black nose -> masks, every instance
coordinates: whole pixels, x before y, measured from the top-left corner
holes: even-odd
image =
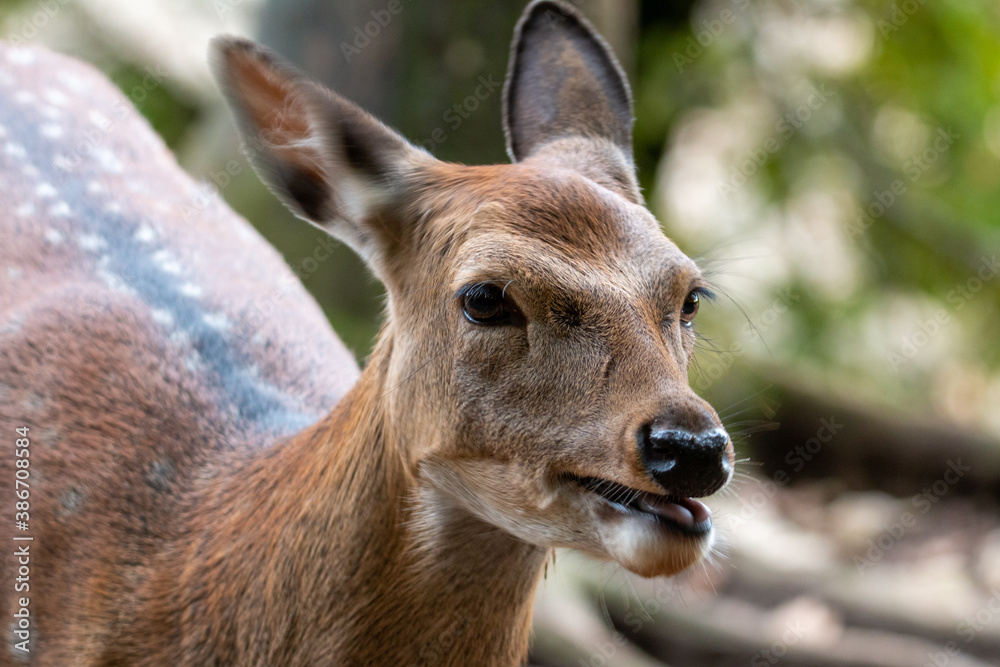
[[[709,495],[719,489],[729,480],[731,465],[727,450],[729,439],[727,433],[720,428],[694,433],[681,429],[657,427],[654,423],[645,425],[640,431],[639,444],[643,461],[649,473],[671,495],[683,497],[699,497]]]

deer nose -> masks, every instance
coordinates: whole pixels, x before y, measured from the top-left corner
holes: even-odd
[[[655,422],[646,425],[641,429],[639,437],[640,452],[647,471],[670,495],[684,497],[700,497],[709,495],[720,489],[729,480],[732,466],[728,452],[729,437],[725,430],[718,428],[696,432],[692,432],[684,429],[659,427]]]

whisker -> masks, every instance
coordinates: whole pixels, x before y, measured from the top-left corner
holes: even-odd
[[[720,418],[726,419],[743,413],[731,413],[730,411],[735,408],[751,401],[767,391],[773,388],[773,384],[768,386],[740,400],[733,403],[729,406],[719,412]],[[773,413],[768,407],[767,411],[772,412],[771,414],[764,413],[769,418],[773,417]]]
[[[741,423],[746,424],[746,426],[734,428],[728,424],[726,426],[728,432],[733,439],[740,438],[745,438],[756,433],[763,432],[774,431],[780,429],[780,423],[775,421],[749,420]]]

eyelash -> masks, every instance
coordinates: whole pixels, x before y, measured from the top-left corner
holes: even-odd
[[[711,302],[717,300],[717,294],[706,287],[702,286],[699,286],[692,289],[691,293],[697,294],[698,296],[707,300]]]

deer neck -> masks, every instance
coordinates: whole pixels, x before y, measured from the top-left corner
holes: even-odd
[[[296,665],[335,656],[345,664],[410,664],[416,656],[418,664],[517,664],[525,658],[529,642],[533,593],[549,550],[526,544],[478,520],[422,483],[401,445],[392,439],[393,429],[383,408],[391,337],[383,336],[358,383],[329,416],[288,441],[264,452],[232,480],[229,502],[216,498],[227,529],[214,534],[229,546],[227,562],[236,568],[222,569],[215,575],[265,578],[247,602],[247,615],[259,624],[259,608],[273,609],[274,618],[268,618],[272,659]],[[245,536],[248,530],[268,539],[268,550],[257,549]],[[244,553],[234,554],[233,543],[246,545]],[[294,625],[296,636],[277,635]],[[257,507],[256,517],[246,513]]]

